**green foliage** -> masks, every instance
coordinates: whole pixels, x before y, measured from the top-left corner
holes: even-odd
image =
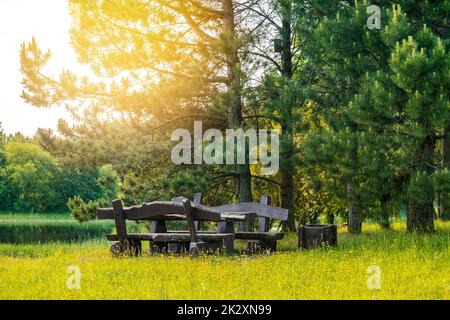
[[[112,165],[103,165],[99,170],[99,174],[97,180],[97,182],[101,190],[102,198],[110,203],[117,198],[119,189],[120,181],[119,177],[117,173],[114,169]]]
[[[60,164],[58,172],[57,172],[53,186],[57,192],[57,200],[54,204],[54,210],[61,211],[67,211],[67,199],[75,196],[79,196],[87,201],[94,200],[101,198],[103,193],[97,181],[99,175],[98,170],[86,169],[79,169],[73,166],[68,167]]]
[[[4,155],[4,162],[0,169],[0,211],[44,212],[53,211],[67,211],[67,199],[76,196],[80,196],[87,201],[96,200],[104,197],[109,200],[117,195],[118,185],[117,174],[107,167],[100,170],[95,169],[77,168],[77,163],[67,164],[59,154],[58,158],[45,151],[32,140],[21,137],[8,137],[0,136],[0,155]]]
[[[101,199],[96,201],[92,201],[85,202],[80,196],[76,196],[72,198],[69,198],[67,205],[71,214],[73,218],[81,223],[96,219],[96,212],[97,208],[107,207],[110,206],[110,202],[106,201],[105,199]]]
[[[15,183],[11,179],[9,172],[5,167],[0,167],[0,211],[10,211],[14,210],[16,201],[17,201],[18,191],[19,191]]]
[[[6,137],[3,131],[1,121],[0,124],[0,168],[4,167],[6,164],[5,146],[6,144]]]
[[[55,199],[56,193],[52,187],[53,179],[57,170],[56,163],[52,157],[37,146],[31,143],[15,141],[8,141],[5,149],[6,153],[6,169],[12,182],[18,190],[17,199],[14,205],[16,210],[27,212],[42,212],[50,208]]]
[[[388,208],[398,208],[400,203],[407,203],[418,212],[408,214],[411,230],[423,224],[413,220],[432,222],[429,218],[437,189],[433,189],[432,175],[438,168],[437,138],[449,125],[449,66],[448,39],[443,32],[445,5],[427,2],[399,1],[405,12],[398,6],[391,6],[388,1],[381,1],[384,27],[379,31],[365,30],[367,2],[357,2],[353,5],[341,5],[337,3],[325,9],[325,3],[316,3],[320,10],[312,10],[318,17],[316,28],[308,28],[308,24],[300,24],[299,32],[306,36],[305,53],[308,58],[304,66],[304,72],[309,75],[305,84],[307,97],[311,104],[314,124],[301,144],[306,165],[322,166],[324,186],[342,200],[353,199],[365,217],[376,217]],[[310,24],[314,22],[307,16],[304,20]],[[352,186],[353,198],[348,191],[348,186]]]

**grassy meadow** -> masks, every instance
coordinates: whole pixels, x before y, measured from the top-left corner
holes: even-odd
[[[237,254],[229,257],[224,255],[204,256],[193,259],[186,255],[149,257],[146,253],[142,258],[112,258],[109,252],[109,243],[100,236],[114,227],[108,223],[93,222],[81,225],[70,220],[69,216],[58,215],[45,217],[34,216],[0,215],[0,280],[0,299],[450,299],[450,223],[438,222],[436,235],[422,236],[407,234],[402,223],[395,223],[392,231],[382,231],[375,225],[367,225],[362,236],[347,235],[346,230],[340,230],[338,247],[306,251],[297,251],[297,238],[294,233],[279,243],[279,252],[275,254],[249,256]],[[19,238],[14,242],[5,241],[5,232],[25,232],[43,233],[49,240],[38,244],[31,239]],[[381,268],[381,290],[368,290],[368,267],[374,264]],[[66,284],[69,276],[67,268],[72,265],[79,266],[81,273],[81,289],[69,290]],[[59,236],[62,230],[72,236],[72,240],[52,241],[52,235]],[[49,226],[57,228],[55,233],[45,233]],[[237,249],[243,249],[245,244],[240,244]]]

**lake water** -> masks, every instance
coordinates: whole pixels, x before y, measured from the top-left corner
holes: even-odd
[[[105,235],[112,232],[114,228],[114,222],[91,222],[81,224],[75,221],[67,220],[44,220],[22,219],[15,220],[13,219],[2,220],[0,215],[0,243],[14,243],[19,244],[38,243],[61,242],[73,243],[74,242],[82,242],[97,239],[105,239]]]

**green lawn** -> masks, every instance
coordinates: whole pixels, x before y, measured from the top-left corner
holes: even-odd
[[[380,231],[376,225],[366,226],[363,236],[352,236],[341,230],[338,248],[319,249],[306,252],[296,250],[297,240],[296,235],[290,235],[279,244],[280,250],[277,254],[253,256],[237,255],[230,257],[220,255],[199,257],[194,259],[187,256],[165,256],[133,258],[112,258],[109,253],[109,243],[99,239],[82,243],[0,244],[0,299],[450,299],[450,223],[437,223],[438,233],[430,236],[408,235],[399,222],[392,231]],[[81,290],[68,290],[66,283],[69,276],[66,269],[71,265],[79,266],[81,275]],[[381,290],[369,290],[367,286],[368,275],[367,270],[373,263],[381,269]]]

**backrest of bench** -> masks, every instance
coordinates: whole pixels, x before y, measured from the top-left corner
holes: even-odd
[[[177,200],[178,201],[169,201],[165,202],[161,201],[157,201],[137,206],[122,208],[122,218],[128,220],[149,220],[156,219],[164,215],[185,215],[185,209],[182,202]],[[210,221],[217,222],[221,221],[220,215],[220,211],[202,205],[197,203],[191,203],[192,209],[192,214],[195,220],[204,221]],[[115,207],[111,208],[101,208],[97,210],[97,219],[115,219]],[[118,204],[120,200],[113,202]]]
[[[270,228],[270,223],[269,218],[263,216],[259,216],[258,219],[258,232],[269,232]],[[270,196],[266,195],[262,195],[261,198],[260,203],[264,205],[271,205],[271,200]]]
[[[201,204],[202,202],[202,193],[197,193],[194,195],[193,202],[196,204]],[[201,228],[201,221],[195,220],[194,222],[196,230],[199,231]],[[188,199],[184,197],[175,197],[177,198],[173,198],[172,201],[177,202],[181,202],[185,199]]]
[[[191,201],[188,199],[183,199],[183,201],[182,201],[185,212],[188,228],[191,235],[191,238],[192,242],[198,242],[197,228],[196,228],[193,211],[191,205]]]
[[[127,234],[125,217],[123,208],[121,200],[114,200],[113,203],[113,214],[115,222],[116,232],[120,243],[124,243],[127,238]]]
[[[259,217],[267,218],[277,220],[283,221],[287,221],[288,217],[288,209],[271,206],[270,197],[266,196],[262,196],[261,203],[247,203],[229,204],[216,207],[213,208],[222,212],[254,212]]]
[[[127,239],[127,235],[125,213],[121,200],[113,200],[113,217],[115,221],[115,224],[117,236],[120,243],[124,243]],[[182,203],[183,212],[186,217],[187,222],[189,231],[193,242],[198,242],[197,232],[194,219],[195,215],[190,199],[183,199],[181,205]],[[175,208],[179,208],[178,204]]]

